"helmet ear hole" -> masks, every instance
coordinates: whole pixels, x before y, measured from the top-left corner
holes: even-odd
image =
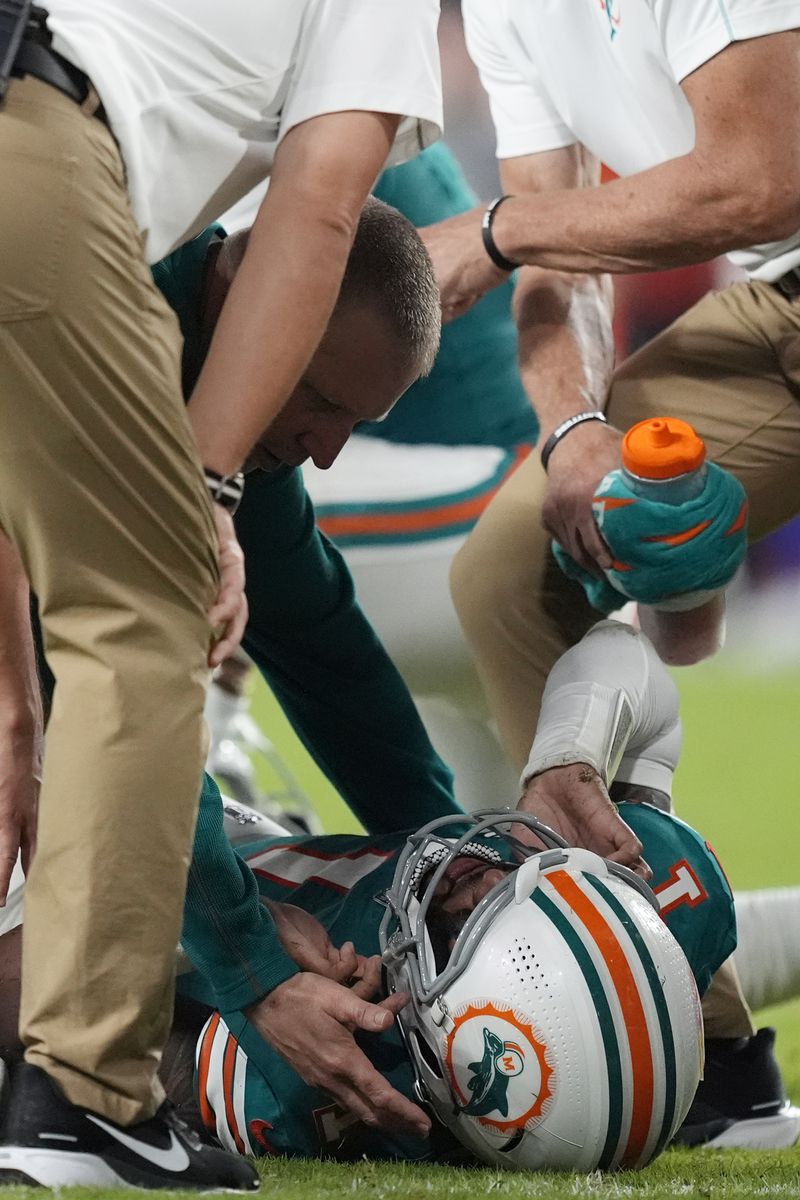
[[[442,1069],[436,1053],[421,1033],[416,1029],[411,1032],[411,1036],[415,1043],[420,1057],[424,1062],[428,1068],[437,1078],[442,1079],[443,1075]]]

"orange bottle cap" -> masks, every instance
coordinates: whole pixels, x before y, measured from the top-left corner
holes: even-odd
[[[664,417],[642,421],[631,427],[623,438],[622,451],[623,466],[631,473],[645,479],[668,479],[695,470],[703,464],[706,454],[705,444],[688,422],[676,418]]]

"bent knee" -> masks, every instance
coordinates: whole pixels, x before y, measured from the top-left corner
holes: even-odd
[[[477,528],[455,557],[451,568],[450,581],[454,605],[467,637],[474,642],[490,637],[500,626],[512,635],[519,649],[527,644],[530,654],[537,643],[553,643],[565,649],[579,640],[602,615],[591,608],[582,587],[565,576],[558,566],[546,537],[526,539],[515,549],[500,547],[492,538],[479,536]]]

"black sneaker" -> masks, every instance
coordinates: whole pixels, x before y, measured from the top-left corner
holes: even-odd
[[[690,1147],[762,1149],[781,1149],[793,1146],[800,1138],[800,1109],[794,1107],[786,1097],[782,1076],[774,1053],[775,1029],[762,1027],[753,1037],[736,1039],[710,1039],[706,1041],[705,1072],[687,1116],[674,1138],[674,1144]]]
[[[95,1187],[179,1188],[206,1191],[254,1192],[260,1188],[257,1174],[244,1159],[204,1142],[165,1104],[153,1118],[126,1128],[70,1103],[45,1071],[24,1062],[14,1073],[12,1092],[0,1143],[0,1185],[17,1183],[55,1188],[77,1185]]]

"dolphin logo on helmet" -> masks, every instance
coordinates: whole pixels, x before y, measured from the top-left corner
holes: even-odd
[[[494,1033],[487,1026],[483,1028],[484,1047],[483,1059],[469,1064],[469,1070],[474,1073],[467,1086],[473,1094],[470,1104],[465,1106],[464,1112],[476,1116],[486,1115],[494,1111],[500,1112],[504,1116],[508,1116],[508,1101],[507,1096],[510,1077],[498,1072],[498,1063],[506,1049],[506,1044]]]

